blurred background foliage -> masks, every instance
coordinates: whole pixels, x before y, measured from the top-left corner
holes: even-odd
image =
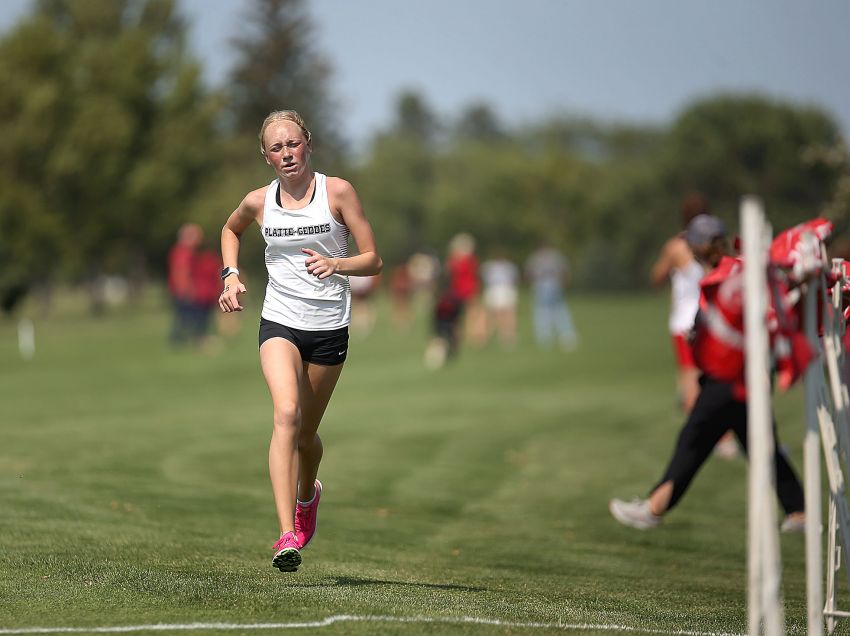
[[[160,280],[178,227],[189,220],[201,223],[213,244],[225,219],[246,192],[270,181],[273,175],[258,153],[257,131],[267,111],[283,108],[299,109],[315,136],[314,165],[318,170],[344,176],[355,184],[376,232],[384,260],[391,265],[422,249],[442,256],[448,239],[459,230],[473,233],[483,256],[499,251],[520,261],[544,239],[565,251],[573,262],[576,286],[587,288],[628,288],[646,285],[648,269],[661,243],[679,228],[679,200],[690,191],[706,194],[714,211],[735,229],[739,197],[750,192],[760,195],[777,230],[821,213],[843,223],[850,209],[850,161],[836,121],[816,106],[794,104],[752,94],[709,95],[690,104],[668,126],[650,127],[562,115],[535,122],[499,121],[488,103],[471,104],[461,113],[434,113],[425,95],[409,92],[398,96],[394,118],[363,147],[349,148],[338,124],[346,115],[334,97],[332,69],[311,38],[312,22],[304,0],[251,0],[245,3],[245,27],[233,42],[238,57],[226,86],[208,87],[202,81],[202,63],[187,48],[187,24],[174,0],[38,0],[31,13],[0,38],[0,295],[5,303],[33,286],[85,282],[101,274],[118,274],[137,281]],[[245,259],[261,260],[259,233],[253,233]]]

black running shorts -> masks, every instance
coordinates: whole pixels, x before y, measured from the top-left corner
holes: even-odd
[[[331,330],[313,331],[291,328],[261,317],[259,331],[259,343],[260,347],[268,339],[278,337],[286,339],[295,345],[299,351],[303,361],[325,366],[333,366],[343,363],[347,357],[348,344],[349,338],[348,327]]]

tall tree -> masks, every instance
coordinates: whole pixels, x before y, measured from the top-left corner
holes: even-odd
[[[314,150],[324,166],[341,160],[344,149],[335,114],[337,104],[332,100],[329,85],[331,69],[325,58],[315,47],[315,31],[303,0],[254,0],[247,13],[241,35],[233,40],[239,56],[229,83],[230,95],[229,101],[237,131],[242,134],[256,136],[263,118],[272,110],[295,109],[302,115],[314,136]]]
[[[435,135],[436,119],[428,104],[417,94],[408,92],[400,95],[396,103],[395,117],[386,130],[378,134],[357,180],[358,188],[387,261],[393,263],[405,258],[413,251],[428,246],[428,232],[429,208],[435,177],[435,150],[431,141]]]
[[[185,28],[172,0],[41,0],[30,15],[0,42],[0,135],[4,139],[0,161],[0,269],[27,280],[61,273],[70,278],[105,270],[123,271],[143,259],[161,260],[190,200],[207,180],[215,107],[202,90],[198,66],[185,54]],[[15,231],[7,247],[8,228]]]
[[[391,128],[392,133],[418,143],[428,144],[434,141],[439,131],[437,118],[424,98],[418,93],[411,91],[404,91],[399,96],[396,103],[396,109],[395,120]]]
[[[743,194],[756,194],[764,199],[768,213],[775,228],[781,229],[819,213],[823,205],[831,200],[840,170],[826,164],[809,162],[806,158],[813,147],[838,146],[840,136],[837,125],[828,115],[819,109],[775,101],[761,96],[732,96],[714,97],[698,101],[682,112],[673,124],[666,149],[663,176],[667,186],[680,192],[695,189],[705,192],[712,201],[714,208],[736,223],[738,202]]]
[[[456,134],[458,138],[482,142],[498,141],[506,136],[502,126],[493,110],[485,103],[478,103],[467,107],[461,114],[456,127]]]

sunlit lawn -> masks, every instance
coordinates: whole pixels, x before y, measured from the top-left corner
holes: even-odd
[[[527,309],[523,306],[521,343],[514,351],[464,348],[457,362],[435,373],[421,364],[428,325],[421,314],[411,330],[395,331],[383,308],[375,332],[352,343],[349,361],[321,429],[326,450],[320,475],[325,485],[318,535],[297,574],[282,574],[270,567],[271,546],[277,536],[265,461],[271,413],[256,354],[256,306],[245,314],[241,332],[215,353],[170,350],[166,344],[169,315],[157,298],[94,319],[73,304],[36,321],[37,353],[29,363],[19,359],[14,321],[0,321],[0,628],[47,626],[80,627],[203,622],[256,623],[312,621],[335,615],[494,619],[499,621],[623,626],[648,630],[746,631],[746,463],[711,459],[680,506],[657,531],[643,533],[620,527],[607,515],[609,497],[643,495],[659,476],[681,423],[673,390],[673,362],[665,327],[667,299],[661,296],[577,296],[572,305],[583,341],[574,354],[537,349],[531,339]],[[321,633],[527,633],[532,628],[452,623],[345,622],[322,628]],[[802,536],[781,537],[788,626],[805,631],[805,587]],[[778,400],[780,431],[798,469],[803,425],[800,389]]]

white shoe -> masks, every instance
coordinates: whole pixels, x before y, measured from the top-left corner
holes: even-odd
[[[785,517],[780,527],[780,531],[784,533],[801,533],[805,532],[805,515],[803,514],[794,513]]]
[[[616,520],[622,524],[630,527],[642,530],[651,529],[657,527],[661,522],[662,517],[654,515],[650,510],[649,500],[635,499],[630,502],[626,502],[615,498],[609,502],[609,511]]]
[[[716,456],[726,460],[732,460],[741,456],[741,451],[735,439],[721,438],[714,447],[713,451]]]
[[[445,364],[448,358],[448,347],[444,339],[433,339],[428,345],[424,354],[424,363],[426,367],[431,370],[436,370],[442,368]]]

